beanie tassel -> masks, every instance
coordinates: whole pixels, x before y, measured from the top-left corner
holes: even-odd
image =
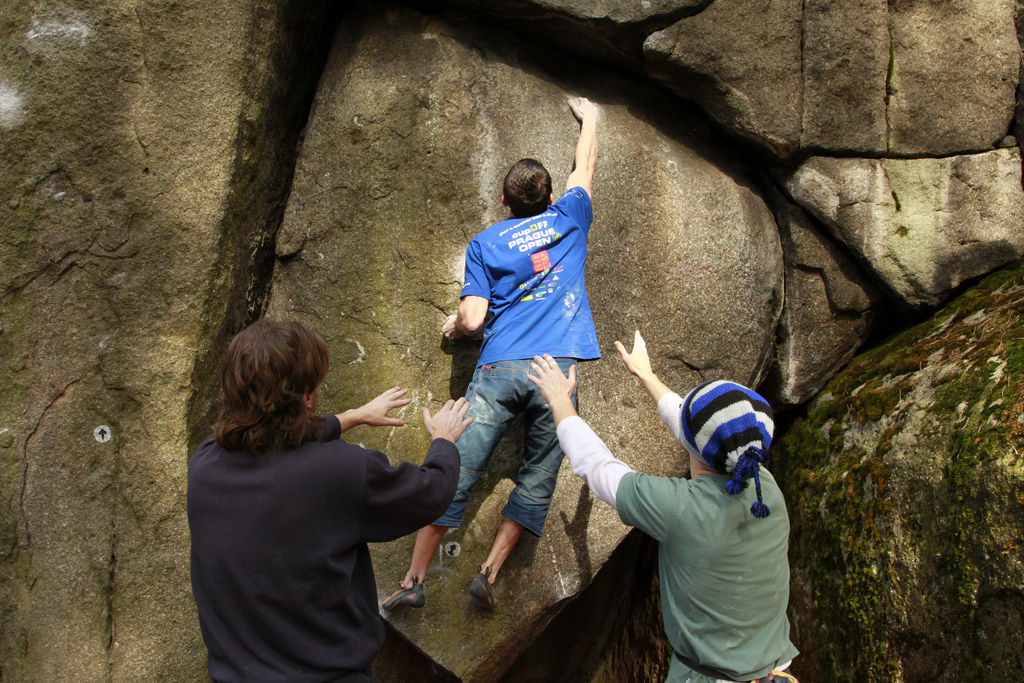
[[[738,459],[733,478],[725,486],[727,493],[734,496],[746,488],[748,482],[745,480],[754,477],[757,499],[751,506],[751,514],[758,518],[766,518],[770,513],[769,507],[763,503],[759,475],[760,463],[766,459],[764,452],[755,446],[750,446]]]
[[[725,489],[729,495],[735,495],[745,489],[748,482],[740,480],[738,476],[734,474],[734,478],[725,484]]]

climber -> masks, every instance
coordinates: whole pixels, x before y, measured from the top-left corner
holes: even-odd
[[[314,413],[328,365],[328,352],[321,338],[300,324],[259,320],[235,336],[228,346],[221,375],[222,405],[215,436],[198,446],[188,462],[187,514],[191,536],[191,580],[202,634],[208,650],[208,674],[213,681],[376,681],[370,665],[384,641],[384,626],[378,613],[376,585],[367,543],[394,540],[435,518],[450,504],[458,478],[459,454],[454,444],[470,421],[466,399],[448,402],[433,416],[423,408],[424,425],[432,439],[422,466],[403,461],[393,468],[384,454],[346,443],[339,434],[360,424],[399,427],[405,423],[388,413],[411,402],[400,387],[391,388],[361,407],[323,418]]]
[[[577,414],[571,397],[575,390],[575,373],[571,368],[567,377],[549,355],[533,359],[530,378],[551,406],[560,443],[575,474],[583,479],[596,496],[616,509],[625,524],[638,527],[658,541],[663,623],[674,652],[667,681],[796,681],[786,670],[798,652],[789,639],[789,624],[786,614],[789,591],[788,541],[789,523],[783,495],[765,466],[773,432],[772,410],[760,394],[727,380],[702,383],[683,398],[666,387],[653,372],[644,339],[637,330],[632,351],[627,353],[621,342],[614,342],[627,369],[638,378],[656,404],[659,414],[689,454],[690,478],[656,477],[637,472],[613,456],[605,444]]]
[[[468,588],[474,604],[486,610],[495,608],[494,584],[500,569],[524,531],[541,536],[563,454],[558,444],[549,408],[526,377],[532,356],[550,350],[563,370],[600,356],[584,280],[588,236],[592,220],[592,184],[597,160],[597,106],[585,98],[571,98],[568,105],[581,126],[575,149],[575,167],[567,179],[566,191],[552,205],[551,177],[538,161],[523,158],[512,166],[504,180],[501,202],[510,209],[510,217],[490,226],[471,241],[465,253],[465,278],[458,313],[447,318],[441,332],[449,339],[475,335],[483,326],[484,338],[474,375],[469,386],[470,414],[476,418],[457,444],[462,458],[458,490],[449,511],[417,533],[409,569],[396,591],[383,602],[384,609],[425,605],[424,577],[444,533],[461,525],[471,488],[482,475],[497,444],[517,414],[525,414],[524,456],[515,487],[508,498],[491,549]]]

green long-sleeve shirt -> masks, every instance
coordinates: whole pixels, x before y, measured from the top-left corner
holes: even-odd
[[[636,472],[625,475],[617,488],[617,508],[623,522],[641,529],[659,541],[659,562],[664,626],[671,645],[681,655],[738,681],[755,679],[792,660],[799,653],[789,638],[789,623],[786,615],[789,593],[788,539],[789,523],[783,495],[767,468],[759,469],[763,500],[772,512],[767,518],[754,518],[749,509],[755,498],[753,480],[746,490],[732,497],[723,489],[729,475],[706,475],[693,479],[656,477]],[[668,681],[682,680],[686,668],[674,658]]]

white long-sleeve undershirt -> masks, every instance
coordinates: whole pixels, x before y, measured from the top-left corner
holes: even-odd
[[[584,420],[578,416],[571,416],[561,421],[557,427],[557,433],[561,447],[569,461],[574,473],[582,479],[596,496],[616,509],[616,493],[623,476],[635,471],[623,462],[615,458],[604,443]]]
[[[613,455],[606,445],[580,416],[571,416],[561,421],[556,429],[561,447],[567,458],[574,473],[582,479],[596,496],[616,509],[616,494],[622,478],[634,470]],[[682,441],[680,416],[683,400],[677,393],[670,392],[662,397],[658,404],[658,412],[677,440]]]
[[[683,398],[678,394],[674,392],[668,392],[662,396],[658,403],[657,407],[659,414],[670,430],[675,438],[683,444],[682,433],[681,413],[683,406]]]

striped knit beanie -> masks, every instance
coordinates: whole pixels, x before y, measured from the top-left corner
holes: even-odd
[[[729,494],[734,495],[745,489],[750,478],[754,479],[758,500],[751,505],[751,513],[756,517],[767,517],[770,513],[769,507],[762,502],[759,474],[759,466],[767,462],[774,427],[772,410],[765,399],[750,389],[732,382],[719,380],[701,384],[690,392],[684,400],[681,416],[683,443],[688,452],[719,472],[734,475],[724,488]]]

